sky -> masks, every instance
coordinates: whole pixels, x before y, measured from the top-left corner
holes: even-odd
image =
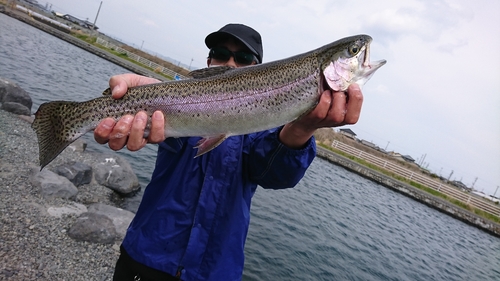
[[[370,141],[384,149],[410,156],[438,175],[457,180],[489,195],[493,195],[500,183],[500,0],[455,1],[433,0],[409,1],[383,0],[378,1],[274,0],[230,1],[104,0],[96,23],[101,32],[157,54],[170,57],[194,68],[205,67],[208,51],[204,43],[205,36],[228,23],[243,23],[261,32],[264,48],[264,62],[281,59],[308,51],[342,38],[358,34],[367,34],[374,38],[371,48],[371,60],[387,59],[387,64],[381,68],[363,88],[364,100],[361,118],[357,124],[345,127],[354,131],[358,138]],[[50,4],[55,11],[94,21],[101,1],[97,0],[39,0],[40,5]],[[500,187],[495,196],[500,197]]]

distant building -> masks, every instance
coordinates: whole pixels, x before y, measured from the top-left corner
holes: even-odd
[[[472,188],[467,187],[465,184],[460,181],[449,181],[450,184],[454,186],[463,190],[464,191],[471,192],[472,190]]]
[[[352,130],[348,129],[340,129],[339,132],[343,135],[354,140],[356,140],[356,135]]]
[[[52,13],[56,16],[62,18],[64,17],[64,14],[54,11]]]
[[[94,24],[86,20],[82,20],[78,18],[68,14],[66,14],[63,16],[62,17],[67,20],[84,28],[97,30],[98,28],[99,27],[92,25]]]
[[[414,160],[411,156],[407,155],[401,155],[402,158],[406,161],[411,163],[415,163],[415,158]]]
[[[27,7],[32,9],[33,8],[39,9],[45,12],[49,12],[48,7],[49,6],[44,6],[40,4],[39,4],[37,0],[18,0],[19,3],[23,5],[27,6]]]
[[[373,143],[365,140],[360,140],[360,144],[361,143],[366,146],[376,150],[379,150],[379,147]]]
[[[95,27],[93,23],[86,20],[84,22],[87,26],[88,29],[98,30],[99,29],[96,25]]]
[[[407,155],[403,155],[399,153],[395,152],[389,152],[388,154],[393,157],[397,159],[402,160],[409,163],[414,164],[416,164],[414,159],[411,156]]]

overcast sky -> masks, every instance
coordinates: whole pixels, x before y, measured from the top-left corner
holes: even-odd
[[[500,0],[454,1],[398,1],[394,0],[370,1],[282,0],[222,1],[104,0],[96,24],[102,32],[132,44],[172,58],[197,68],[205,66],[208,51],[204,43],[205,36],[228,23],[243,23],[253,27],[261,33],[264,43],[264,63],[311,50],[343,37],[364,33],[373,37],[371,60],[387,59],[388,63],[379,70],[363,88],[364,100],[362,116],[358,124],[349,127],[361,138],[388,150],[411,156],[418,161],[426,154],[424,161],[430,170],[445,177],[453,171],[451,179],[460,180],[470,187],[477,178],[474,188],[492,195],[500,182]],[[49,0],[53,10],[74,15],[93,22],[101,0]],[[40,5],[48,3],[40,0]]]

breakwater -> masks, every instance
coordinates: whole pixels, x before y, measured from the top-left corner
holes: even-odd
[[[373,170],[328,150],[318,146],[317,149],[317,156],[327,160],[332,163],[343,167],[362,176],[407,196],[455,218],[484,230],[495,236],[500,237],[500,224],[491,221],[481,217],[469,211],[459,207],[447,201],[407,184]]]
[[[79,39],[50,25],[43,23],[45,22],[38,21],[26,14],[6,7],[3,13],[9,16],[32,26],[58,38],[98,56],[122,67],[134,73],[141,75],[155,78],[162,81],[168,80],[163,76],[158,74],[148,69],[142,67],[119,57],[97,47],[96,47],[89,43]]]

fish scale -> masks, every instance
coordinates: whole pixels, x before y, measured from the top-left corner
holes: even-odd
[[[385,60],[369,64],[369,45],[372,39],[367,35],[357,35],[339,40],[312,51],[285,59],[258,65],[234,69],[224,66],[192,71],[192,79],[139,86],[129,88],[125,96],[117,100],[112,98],[109,89],[104,92],[102,97],[83,102],[55,101],[42,104],[37,111],[32,127],[38,136],[40,165],[42,169],[56,157],[66,147],[85,133],[94,129],[102,119],[110,117],[116,120],[127,114],[135,115],[138,111],[145,111],[149,117],[148,124],[154,111],[160,110],[166,119],[165,132],[166,137],[176,137],[199,136],[204,137],[198,146],[198,156],[211,150],[229,136],[247,134],[277,127],[293,121],[313,109],[316,105],[322,92],[328,88],[343,91],[352,83],[364,84],[379,67],[385,64]]]

